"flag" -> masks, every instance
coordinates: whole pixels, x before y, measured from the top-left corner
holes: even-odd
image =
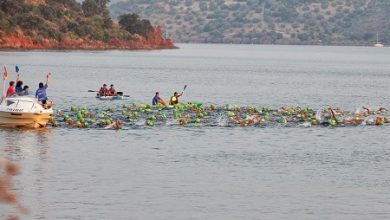
[[[6,66],[4,66],[4,72],[3,79],[4,81],[8,79],[8,72]]]

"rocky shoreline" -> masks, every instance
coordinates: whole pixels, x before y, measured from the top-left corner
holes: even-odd
[[[143,50],[166,49],[173,49],[177,48],[174,44],[171,39],[166,39],[162,37],[162,31],[160,27],[156,27],[149,33],[148,37],[137,35],[135,35],[131,40],[112,38],[105,42],[97,40],[93,40],[86,38],[67,38],[60,40],[43,38],[38,40],[34,40],[30,37],[26,36],[22,33],[16,33],[12,35],[3,35],[0,39],[0,49],[20,49],[24,50],[37,49],[78,50],[110,50],[114,49],[127,50]]]
[[[174,49],[177,48],[170,39],[161,39],[151,38],[147,39],[142,37],[138,37],[132,40],[127,40],[111,39],[106,42],[99,41],[86,39],[65,39],[61,41],[50,39],[44,39],[38,42],[34,42],[31,38],[23,36],[7,36],[0,39],[0,49],[20,49],[24,50],[37,49],[50,49],[73,50],[107,50],[111,49],[132,50]]]

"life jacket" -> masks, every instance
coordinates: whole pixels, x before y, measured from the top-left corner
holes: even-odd
[[[102,96],[106,96],[110,94],[110,92],[108,88],[104,89],[102,86],[99,91],[99,95]]]
[[[169,105],[174,105],[178,104],[178,100],[179,101],[177,97],[176,96],[172,96],[170,99]]]

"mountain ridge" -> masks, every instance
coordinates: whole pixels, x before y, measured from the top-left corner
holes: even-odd
[[[312,44],[335,45],[373,45],[376,41],[376,31],[380,32],[381,41],[386,44],[390,44],[390,21],[387,16],[390,9],[390,1],[380,0],[251,0],[186,0],[182,1],[174,0],[126,0],[128,1],[115,3],[110,6],[111,13],[114,18],[121,13],[130,12],[137,13],[164,27],[175,42],[227,43],[250,43],[273,44]]]

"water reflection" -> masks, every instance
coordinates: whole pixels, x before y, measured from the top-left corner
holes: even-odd
[[[44,204],[43,200],[45,193],[45,187],[44,183],[47,182],[45,175],[47,171],[46,163],[49,157],[49,151],[50,141],[52,137],[52,130],[46,128],[44,129],[34,130],[16,129],[0,129],[0,135],[5,138],[0,139],[0,157],[3,157],[20,165],[22,170],[22,174],[15,178],[15,186],[21,198],[27,197],[34,198],[26,204],[23,204],[33,211],[31,214],[25,217],[39,218],[43,216],[42,211],[43,213],[44,208],[42,204]]]
[[[29,157],[37,158],[44,161],[47,157],[49,142],[51,135],[51,129],[44,128],[46,129],[33,130],[17,129],[19,130],[11,129],[2,129],[1,133],[4,138],[0,141],[1,150],[4,152],[4,157],[11,160],[16,161],[20,161],[24,158]]]

